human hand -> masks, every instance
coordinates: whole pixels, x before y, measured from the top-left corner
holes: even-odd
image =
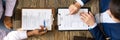
[[[93,14],[91,12],[87,13],[84,12],[80,13],[80,16],[83,22],[84,22],[89,26],[93,26],[95,24],[95,20]]]
[[[80,5],[77,1],[75,4],[71,4],[69,7],[70,14],[74,14],[78,12],[81,6]]]
[[[28,34],[27,32],[28,36],[37,35],[42,35],[46,33],[47,33],[47,28],[44,28],[44,26],[40,26],[41,28],[42,29],[38,29],[28,32]]]
[[[37,29],[32,31],[34,35],[42,35],[46,33],[47,32],[47,28],[44,28],[44,26],[41,26],[41,29]]]

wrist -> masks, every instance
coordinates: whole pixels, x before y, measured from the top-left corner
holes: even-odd
[[[97,23],[92,23],[89,25],[87,25],[91,27],[92,26]]]
[[[84,4],[82,0],[76,0],[76,2],[77,2],[81,5],[79,6],[84,6]]]
[[[77,2],[73,5],[76,5],[74,6],[78,8],[78,9],[82,6]]]
[[[94,23],[94,25],[87,27],[90,29],[92,29],[96,27],[97,25],[97,23]]]
[[[31,31],[27,31],[27,36],[31,36],[35,34]]]

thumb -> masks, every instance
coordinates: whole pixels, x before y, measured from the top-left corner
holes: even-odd
[[[70,11],[70,15],[71,15],[75,12],[74,11],[75,10]]]
[[[48,32],[46,31],[42,31],[41,33],[40,31],[40,35],[42,35]]]

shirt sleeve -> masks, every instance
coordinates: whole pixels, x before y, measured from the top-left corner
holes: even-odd
[[[96,22],[93,26],[89,26],[88,29],[90,30],[96,27],[97,25],[97,24]]]
[[[98,13],[96,14],[95,15],[95,22],[96,22],[93,26],[89,26],[88,28],[89,30],[94,28],[98,25],[96,24],[100,24],[100,14]]]
[[[28,38],[27,37],[27,31],[13,31],[9,33],[8,34],[8,35],[4,37],[4,40],[20,40]]]
[[[105,35],[104,34],[100,28],[100,14],[96,14],[95,16],[96,22],[94,25],[89,27],[89,30],[92,35],[95,39],[96,40],[105,40]]]
[[[84,6],[84,4],[85,4],[90,0],[75,0],[82,6]]]
[[[90,30],[89,30],[92,35],[95,39],[96,40],[105,40],[105,36],[104,35],[100,29],[98,24],[97,23],[96,27]]]

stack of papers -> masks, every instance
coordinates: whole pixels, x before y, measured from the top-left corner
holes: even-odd
[[[65,8],[59,8],[58,11],[58,30],[88,30],[88,25],[85,24],[80,18],[80,13],[83,12],[88,12],[88,9],[87,8],[83,8],[82,10],[82,8],[78,11],[79,12],[73,15],[70,15],[70,13],[69,9]]]
[[[52,29],[52,24],[53,20],[52,13],[52,9],[22,9],[22,29],[25,30],[31,30],[40,29],[40,26],[44,26],[44,21],[45,21],[47,29],[50,30]]]

